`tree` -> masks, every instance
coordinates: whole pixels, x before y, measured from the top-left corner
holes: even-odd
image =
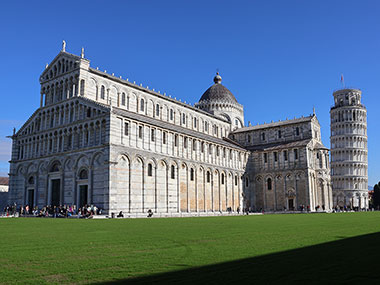
[[[374,208],[377,209],[380,207],[380,182],[374,186],[374,192],[372,197],[373,205]]]

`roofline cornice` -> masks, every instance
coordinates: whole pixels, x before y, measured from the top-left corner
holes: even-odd
[[[151,94],[164,100],[174,103],[183,107],[188,108],[192,110],[215,119],[219,120],[223,122],[229,123],[228,121],[216,116],[212,114],[190,105],[172,98],[151,90],[130,82],[126,80],[116,77],[102,71],[89,67],[89,71],[98,75],[114,81],[127,86],[131,88],[137,89],[139,91]]]

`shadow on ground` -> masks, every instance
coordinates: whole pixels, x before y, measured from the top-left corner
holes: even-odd
[[[341,240],[293,250],[218,264],[135,278],[105,282],[101,284],[179,284],[235,284],[239,283],[250,284],[298,284],[307,282],[309,284],[325,283],[330,284],[342,283],[359,284],[380,284],[380,233],[375,233],[351,238],[339,236]]]

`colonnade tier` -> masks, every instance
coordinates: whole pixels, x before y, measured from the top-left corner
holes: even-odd
[[[368,199],[362,199],[362,194],[354,195],[351,193],[363,193],[368,197],[368,162],[367,158],[368,154],[367,147],[367,113],[366,109],[361,103],[361,91],[357,89],[345,89],[334,92],[334,96],[335,106],[331,108],[330,112],[331,126],[331,135],[330,139],[331,145],[331,179],[333,187],[334,199],[334,205],[341,207],[346,206],[353,207],[368,208]]]
[[[57,104],[37,110],[31,117],[21,130],[19,131],[18,136],[20,138],[26,137],[31,134],[34,134],[40,131],[48,130],[58,128],[62,126],[66,125],[80,121],[85,121],[93,119],[103,115],[107,113],[107,110],[102,105],[96,106],[93,104],[89,105],[84,102],[80,102],[77,100],[70,99],[70,100]],[[81,101],[86,100],[84,97]]]

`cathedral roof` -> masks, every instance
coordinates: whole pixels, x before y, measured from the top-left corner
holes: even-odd
[[[308,145],[310,143],[312,143],[314,149],[318,149],[329,150],[323,144],[310,138],[306,139],[296,140],[293,141],[287,142],[281,142],[269,143],[260,145],[248,146],[247,149],[251,151],[276,151],[284,149],[289,149],[299,147],[304,147]]]
[[[259,145],[251,146],[247,147],[248,150],[253,151],[273,151],[282,149],[286,149],[305,146],[310,143],[313,139],[302,139],[304,140],[299,140],[288,142],[281,142],[271,143]]]
[[[247,150],[236,142],[227,138],[220,138],[216,137],[196,131],[180,126],[143,115],[115,107],[113,110],[114,113],[133,119],[137,120],[144,123],[158,127],[162,127],[168,129],[193,137],[218,144],[228,147],[240,150]]]
[[[273,127],[277,127],[287,125],[301,123],[310,121],[315,117],[316,119],[316,116],[314,115],[310,115],[310,116],[292,119],[287,120],[283,121],[274,122],[261,124],[262,125],[257,125],[245,127],[240,128],[234,131],[234,133],[238,133],[256,130],[264,129]]]
[[[9,185],[9,177],[0,177],[0,185]]]
[[[213,85],[205,91],[201,98],[200,98],[199,102],[204,101],[229,101],[234,103],[238,103],[235,97],[226,87],[221,84],[222,79],[218,72],[217,74],[214,78],[214,85]]]

